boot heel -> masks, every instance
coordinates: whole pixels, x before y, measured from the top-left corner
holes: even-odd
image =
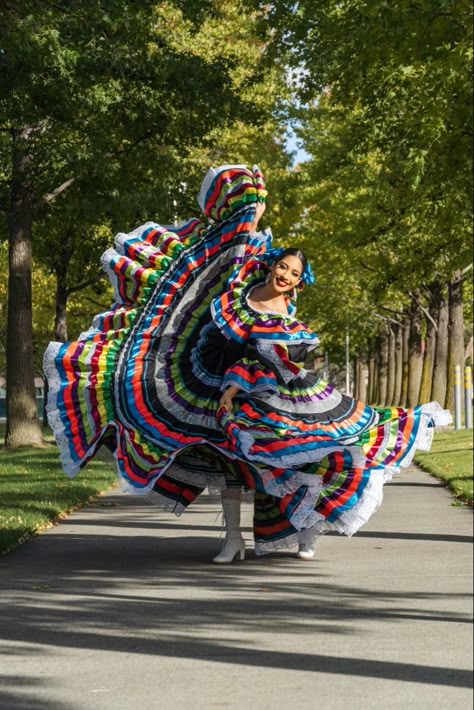
[[[219,564],[225,564],[232,563],[235,559],[244,560],[245,558],[245,544],[243,538],[239,537],[240,538],[226,538],[224,545],[221,551],[217,556],[213,558],[213,562]]]
[[[244,560],[245,556],[245,543],[240,530],[240,500],[227,497],[223,495],[222,500],[226,533],[224,544],[222,550],[217,556],[213,558],[213,562],[219,564],[226,564],[231,563],[236,559]]]

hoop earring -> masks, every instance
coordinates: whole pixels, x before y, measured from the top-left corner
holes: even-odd
[[[271,278],[271,272],[269,272],[266,277],[265,279],[265,283],[268,284],[270,282]]]

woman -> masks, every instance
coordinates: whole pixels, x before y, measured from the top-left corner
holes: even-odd
[[[246,299],[249,304],[255,312],[270,312],[288,315],[291,308],[290,293],[294,295],[301,284],[304,272],[308,274],[308,281],[313,281],[306,257],[300,249],[287,248],[280,253],[273,263],[264,283],[255,287]],[[241,560],[245,555],[245,544],[240,531],[240,511],[241,491],[237,488],[227,488],[222,491],[222,501],[226,526],[226,538],[222,551],[212,561],[216,563],[227,563],[233,561],[237,554]],[[232,413],[232,402],[235,395],[239,393],[239,387],[235,385],[229,385],[225,390],[220,402],[227,412]],[[297,556],[301,559],[308,560],[314,558],[314,545],[305,543],[303,539],[299,542]]]
[[[243,485],[255,492],[254,534],[257,554],[303,543],[311,547],[316,536],[332,528],[351,536],[370,516],[381,502],[383,482],[399,467],[409,463],[417,446],[428,446],[432,424],[444,415],[436,404],[406,410],[372,408],[345,396],[304,368],[305,355],[318,344],[317,335],[295,317],[292,300],[298,289],[314,280],[302,252],[270,249],[270,232],[256,232],[267,192],[257,167],[231,165],[209,170],[197,198],[210,224],[193,219],[176,229],[149,223],[126,235],[117,235],[114,248],[104,253],[102,262],[114,286],[116,301],[111,310],[96,317],[91,328],[73,343],[51,343],[44,357],[50,392],[47,414],[59,445],[64,469],[72,477],[104,443],[112,449],[124,490],[147,495],[179,514],[209,485],[239,491]],[[232,514],[224,508],[229,541],[236,538],[237,506]],[[224,562],[244,554],[240,540],[224,553]]]

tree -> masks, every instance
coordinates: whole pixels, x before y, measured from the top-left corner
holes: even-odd
[[[230,33],[229,16],[232,3],[137,2],[77,3],[67,6],[11,1],[0,10],[0,24],[3,28],[0,59],[1,152],[9,168],[1,175],[0,191],[12,195],[7,212],[10,244],[7,342],[7,446],[41,442],[34,398],[31,293],[31,258],[33,245],[40,256],[39,233],[41,225],[54,224],[46,239],[43,232],[43,259],[47,252],[60,266],[55,267],[59,283],[67,271],[68,254],[75,253],[81,229],[70,224],[77,212],[77,194],[86,186],[95,188],[95,218],[90,212],[82,223],[82,229],[95,221],[113,226],[115,219],[135,215],[137,202],[145,210],[158,195],[161,206],[174,201],[182,174],[177,154],[185,156],[214,130],[240,118],[258,125],[261,119],[257,105],[246,97],[253,82],[261,78],[258,57],[264,49],[257,43],[242,53],[248,29],[232,45],[224,35],[217,49],[210,38],[205,45],[198,33],[206,24]],[[55,209],[64,217],[63,230],[54,218]],[[67,289],[62,284],[57,292],[63,303]],[[159,192],[154,186],[157,175],[161,176]],[[130,190],[130,178],[135,180],[134,190]]]

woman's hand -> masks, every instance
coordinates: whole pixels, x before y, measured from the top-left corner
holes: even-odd
[[[257,232],[258,224],[265,211],[266,207],[266,202],[256,202],[256,209],[254,218],[251,224],[250,231],[253,232]]]
[[[232,413],[233,409],[233,398],[239,390],[236,386],[229,386],[224,392],[221,397],[220,402],[220,407],[224,407],[228,413]]]

